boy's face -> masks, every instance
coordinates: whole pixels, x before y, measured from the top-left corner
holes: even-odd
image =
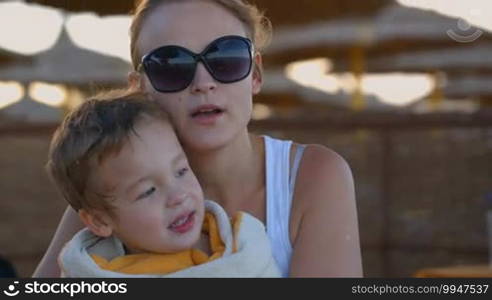
[[[192,248],[199,238],[204,216],[204,198],[202,190],[194,174],[189,167],[187,159],[172,128],[168,123],[158,120],[148,118],[137,122],[135,131],[117,154],[108,156],[91,175],[89,184],[97,191],[105,195],[110,195],[114,205],[117,218],[113,219],[108,217],[104,218],[110,232],[115,234],[125,245],[130,253],[149,252],[164,253],[175,252]]]

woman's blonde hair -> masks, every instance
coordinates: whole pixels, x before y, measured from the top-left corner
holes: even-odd
[[[262,51],[268,44],[271,38],[272,29],[270,21],[264,15],[256,6],[249,3],[245,0],[199,0],[202,1],[210,1],[219,5],[230,12],[242,22],[245,27],[247,33],[247,37],[250,38],[255,46],[256,51]],[[133,18],[130,30],[131,42],[130,41],[132,63],[135,69],[139,66],[142,54],[138,52],[137,42],[144,22],[155,9],[161,5],[168,3],[182,2],[191,0],[139,0],[137,3],[133,13]],[[261,72],[262,70],[255,65],[256,70]]]

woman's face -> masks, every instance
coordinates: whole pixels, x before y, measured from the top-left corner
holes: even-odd
[[[141,81],[142,85],[152,100],[156,101],[169,114],[181,141],[187,149],[198,151],[214,149],[225,145],[239,135],[247,133],[247,125],[251,117],[252,109],[252,95],[260,91],[261,77],[255,72],[251,71],[248,77],[240,81],[232,83],[221,83],[215,80],[208,72],[202,63],[198,63],[194,77],[190,85],[182,91],[170,93],[160,93],[153,88],[146,75],[142,73]],[[187,1],[179,3],[163,4],[151,13],[143,24],[137,44],[139,52],[143,55],[156,48],[166,45],[176,45],[184,47],[196,53],[200,53],[211,42],[220,37],[228,35],[236,35],[246,37],[246,30],[240,20],[222,7],[210,1]]]

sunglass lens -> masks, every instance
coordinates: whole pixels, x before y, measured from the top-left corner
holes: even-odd
[[[156,90],[163,92],[170,92],[182,90],[188,86],[194,75],[196,65],[192,56],[181,48],[173,46],[170,46],[159,49],[146,58],[144,62],[144,66],[149,79]]]
[[[217,41],[214,45],[211,46],[205,54],[206,61],[213,77],[217,80],[224,83],[229,83],[241,80],[247,76],[248,76],[251,68],[252,60],[249,46],[247,42],[238,38],[231,38]]]

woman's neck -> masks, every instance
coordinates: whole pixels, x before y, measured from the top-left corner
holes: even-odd
[[[188,151],[188,159],[204,191],[206,198],[216,201],[227,209],[227,207],[236,207],[249,196],[257,190],[264,187],[264,153],[262,139],[263,138],[245,133],[238,136],[234,141],[223,147],[207,151],[191,153]]]

